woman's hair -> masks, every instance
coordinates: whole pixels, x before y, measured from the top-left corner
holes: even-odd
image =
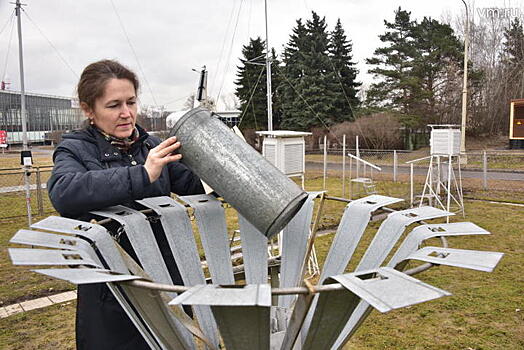
[[[77,88],[78,97],[80,103],[84,103],[93,109],[95,100],[103,95],[107,81],[113,78],[120,79],[127,79],[133,84],[136,93],[138,93],[139,85],[138,79],[134,73],[126,67],[116,61],[106,59],[89,64],[82,73]]]

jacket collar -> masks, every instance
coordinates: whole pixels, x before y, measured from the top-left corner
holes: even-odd
[[[102,162],[109,162],[122,159],[122,155],[119,149],[112,145],[92,126],[87,126],[86,128],[63,136],[64,139],[80,139],[97,145],[99,152],[99,157]],[[148,144],[147,141],[149,134],[142,128],[138,125],[136,125],[139,132],[139,139],[131,146],[130,153],[134,151],[144,143]]]

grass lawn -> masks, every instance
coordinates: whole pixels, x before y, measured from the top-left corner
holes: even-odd
[[[420,280],[453,293],[451,296],[384,314],[374,311],[344,349],[524,349],[524,279],[521,269],[524,259],[524,207],[513,206],[466,200],[466,219],[454,217],[453,221],[470,221],[490,231],[492,235],[486,236],[457,237],[449,240],[450,247],[498,251],[506,254],[493,274],[442,266],[433,268],[416,276]],[[0,349],[74,349],[74,303],[66,303],[0,319]],[[0,301],[4,306],[19,301],[75,288],[70,284],[32,273],[25,267],[12,267],[7,255],[8,240],[18,229],[27,226],[24,218],[0,220]],[[481,191],[473,185],[468,195],[485,199],[524,202],[524,195],[511,186],[501,191]],[[326,201],[320,229],[326,231],[335,228],[345,207],[344,202]],[[408,182],[394,184],[387,181],[378,181],[379,193],[407,198]],[[333,235],[326,234],[316,240],[316,249],[320,264],[324,261]],[[342,196],[341,179],[330,173],[326,183],[330,196]],[[307,173],[306,189],[312,191],[322,189],[322,177],[317,173]],[[369,242],[381,223],[373,221],[365,232],[364,241]],[[427,245],[441,245],[437,239],[427,242]],[[363,253],[362,249],[356,252],[357,260]],[[406,208],[407,201],[395,208]],[[228,229],[233,230],[237,224],[231,223]],[[357,263],[351,262],[348,271]],[[413,228],[409,227],[405,234]]]

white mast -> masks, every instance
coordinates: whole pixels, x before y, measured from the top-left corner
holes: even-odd
[[[22,38],[21,17],[21,5],[20,0],[16,0],[15,12],[17,17],[17,23],[19,47],[19,67],[20,73],[21,105],[22,132],[23,148],[21,156],[24,170],[24,179],[26,198],[27,213],[29,226],[32,224],[32,219],[30,197],[29,168],[31,167],[31,156],[28,149],[27,126],[26,114],[25,91],[24,77],[23,60]]]
[[[268,34],[267,5],[267,0],[265,0],[265,19],[266,41],[266,69],[267,75],[266,79],[267,85],[267,101],[268,123],[268,131],[273,131],[272,110],[272,101],[271,78],[271,66],[269,48]]]
[[[28,150],[27,129],[26,113],[25,94],[24,74],[23,61],[22,35],[21,22],[21,5],[20,0],[16,0],[16,6],[17,26],[18,30],[19,52],[19,61],[20,77],[21,99],[21,108],[22,128],[23,136],[22,134],[23,144],[23,151]]]

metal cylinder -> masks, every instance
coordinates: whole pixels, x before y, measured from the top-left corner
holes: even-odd
[[[219,194],[256,228],[266,236],[270,237],[280,231],[292,218],[299,210],[307,196],[304,191],[248,144],[233,132],[209,111],[199,107],[188,112],[175,121],[169,136],[176,136],[182,145],[179,150],[183,157],[181,161]]]

